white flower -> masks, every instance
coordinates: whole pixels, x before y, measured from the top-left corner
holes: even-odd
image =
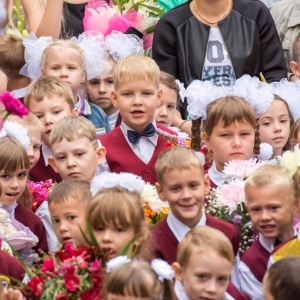
[[[270,144],[266,143],[261,143],[260,146],[260,154],[256,157],[259,157],[257,158],[263,161],[268,160],[272,157],[273,153],[273,148]]]
[[[184,96],[185,90],[183,82],[182,84],[177,78],[175,81],[178,87],[179,91],[180,98],[183,103],[184,101]]]
[[[158,276],[158,278],[161,282],[162,281],[165,279],[170,280],[174,278],[174,271],[170,265],[165,261],[161,259],[155,259],[151,261],[151,267]]]
[[[106,272],[109,273],[118,267],[119,267],[130,262],[132,260],[125,255],[123,256],[118,256],[109,260],[106,265]]]
[[[300,165],[300,151],[299,144],[297,144],[294,148],[294,152],[293,152],[289,150],[284,153],[281,159],[281,166],[282,166],[285,173],[291,178],[293,177],[297,170]]]

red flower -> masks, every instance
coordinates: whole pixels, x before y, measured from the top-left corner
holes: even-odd
[[[44,287],[44,280],[43,278],[33,277],[27,285],[31,288],[35,296],[38,296],[42,294]]]
[[[77,289],[78,286],[79,288],[80,281],[79,277],[72,274],[67,274],[64,281],[65,283],[65,285],[67,289],[68,290],[72,292],[76,291]]]
[[[103,278],[100,274],[93,273],[91,277],[92,277],[93,286],[95,287],[99,287],[98,288],[102,286]]]
[[[101,293],[102,292],[98,289],[90,289],[85,291],[81,293],[80,294],[80,300],[87,300],[96,299],[100,299]]]
[[[13,95],[8,92],[3,92],[0,96],[0,100],[5,107],[8,113],[11,114],[16,115],[20,117],[23,117],[23,115],[27,115],[29,112],[29,111],[20,100],[13,97]]]
[[[71,298],[65,293],[60,293],[56,296],[55,300],[70,300]]]
[[[48,272],[46,271],[53,272],[55,268],[55,264],[53,259],[46,259],[43,264],[42,271],[43,272]]]

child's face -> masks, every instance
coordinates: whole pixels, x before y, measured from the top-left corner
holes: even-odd
[[[70,197],[66,201],[59,203],[50,203],[49,208],[50,213],[53,226],[55,233],[59,241],[63,245],[75,242],[76,246],[84,245],[85,243],[84,239],[81,233],[80,226],[84,232],[86,228],[85,215],[85,207],[80,199]]]
[[[160,87],[161,87],[162,91],[161,103],[157,108],[155,112],[155,119],[156,123],[160,123],[165,126],[167,127],[171,126],[173,121],[176,108],[177,96],[175,90],[169,88],[165,85],[162,84]]]
[[[245,190],[247,200],[246,204],[254,229],[261,233],[264,237],[269,238],[277,239],[283,242],[294,235],[293,224],[293,216],[296,211],[296,205],[293,200],[293,196],[289,194],[284,185],[273,185],[275,186],[259,187],[248,186]]]
[[[263,295],[265,300],[274,300],[274,298],[271,293],[270,290],[269,285],[268,272],[267,272],[264,277],[263,280]]]
[[[111,100],[111,93],[114,89],[114,84],[113,82],[112,69],[109,74],[103,79],[99,76],[96,77],[90,80],[87,80],[85,84],[87,91],[88,94],[91,102],[97,105],[102,108],[107,115],[110,115],[117,111],[117,108],[114,107]]]
[[[214,250],[212,249],[204,253],[193,251],[188,263],[184,269],[177,264],[176,277],[177,280],[181,281],[189,300],[208,299],[220,300],[224,299],[224,295],[228,286],[232,269],[232,265],[229,261]]]
[[[28,130],[28,135],[30,139],[30,146],[28,150],[27,148],[27,153],[30,160],[30,169],[32,169],[40,158],[41,137],[41,132],[38,130],[31,128],[29,129]]]
[[[16,171],[12,172],[5,172],[4,170],[0,171],[0,184],[2,188],[1,199],[0,197],[0,202],[5,205],[11,205],[17,201],[18,199],[23,193],[26,187],[27,182],[28,172],[30,170],[24,169],[17,169]]]
[[[105,147],[99,147],[95,148],[92,142],[86,137],[82,137],[80,138],[76,138],[72,141],[68,141],[67,139],[63,138],[61,142],[57,142],[53,144],[51,148],[53,156],[49,158],[49,162],[53,169],[60,174],[63,180],[70,178],[78,178],[90,182],[95,175],[96,164],[101,164],[105,157]]]
[[[29,109],[42,123],[44,127],[44,131],[42,134],[42,141],[47,145],[49,145],[49,139],[51,131],[56,122],[63,118],[67,116],[76,115],[78,111],[74,109],[72,110],[70,106],[64,97],[60,97],[54,94],[53,97],[49,98],[46,95],[43,100],[39,102],[35,101],[35,99],[32,99],[29,104]]]
[[[136,234],[133,226],[130,226],[126,228],[124,227],[120,224],[115,224],[112,222],[107,226],[103,226],[105,227],[99,226],[100,227],[94,229],[94,234],[100,247],[104,248],[108,248],[112,249],[112,257],[116,257],[135,236]]]
[[[48,53],[46,59],[44,67],[42,71],[43,76],[51,76],[60,78],[70,86],[72,90],[74,95],[77,95],[80,84],[84,83],[85,77],[85,71],[82,65],[81,61],[81,57],[77,50],[68,48],[64,49],[65,48],[57,48],[59,49],[54,49]]]
[[[259,125],[260,140],[269,144],[273,147],[273,157],[275,157],[282,154],[282,149],[287,142],[289,137],[290,129],[290,120],[286,104],[281,100],[274,100],[267,111],[265,113],[261,114],[258,121]]]
[[[168,201],[172,212],[176,218],[186,225],[191,228],[195,227],[199,221],[202,215],[202,207],[205,195],[209,192],[209,177],[203,174],[199,167],[192,166],[188,169],[177,170],[175,169],[171,170],[163,175],[163,184],[156,183],[157,192],[160,198],[165,201]]]
[[[255,131],[251,124],[247,123],[233,123],[226,127],[223,126],[223,122],[221,119],[213,129],[213,130],[210,136],[205,133],[203,133],[204,140],[209,150],[213,151],[213,155],[216,165],[218,172],[223,172],[224,164],[232,160],[246,160],[250,159],[253,154],[254,143],[255,139]]]
[[[118,108],[125,124],[137,132],[141,132],[145,129],[147,125],[153,122],[156,108],[160,103],[162,91],[158,89],[154,81],[149,79],[140,79],[136,80],[129,80],[121,83],[116,91],[111,93],[113,105]]]

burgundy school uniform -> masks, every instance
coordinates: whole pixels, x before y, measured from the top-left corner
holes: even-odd
[[[160,152],[164,150],[168,144],[167,140],[160,136],[158,136],[158,141],[151,159],[148,164],[146,164],[136,156],[136,155],[130,147],[124,136],[120,127],[120,126],[104,135],[99,138],[101,143],[107,150],[106,157],[107,162],[111,172],[121,173],[122,172],[127,172],[135,174],[142,177],[143,180],[152,184],[156,183],[156,173],[154,167],[155,163]],[[156,127],[166,132],[174,134],[172,130],[158,124]]]
[[[271,254],[263,247],[259,241],[260,240],[256,240],[252,244],[246,251],[241,258],[241,261],[246,264],[246,265],[250,270],[259,282],[262,282],[264,276],[267,269],[268,261]]]
[[[34,181],[35,182],[44,181],[50,179],[52,179],[53,182],[57,182],[58,183],[62,181],[62,179],[60,175],[54,171],[52,167],[48,164],[48,166],[45,165],[44,156],[43,158],[42,150],[40,150],[40,157],[38,161],[34,167],[30,170],[29,174],[30,180]]]
[[[152,231],[152,235],[154,242],[155,251],[156,256],[165,260],[170,264],[176,261],[176,257],[177,251],[178,241],[168,225],[166,219],[164,219],[155,226]],[[237,229],[234,225],[211,216],[206,213],[206,225],[212,227],[221,231],[228,237],[232,244],[235,255],[237,255],[239,247],[239,233]]]
[[[19,204],[18,204],[16,208],[15,209],[15,219],[21,223],[25,226],[29,227],[32,232],[38,237],[39,241],[37,245],[33,248],[36,252],[40,249],[44,251],[44,252],[48,252],[48,247],[46,233],[45,229],[42,222],[38,216],[37,216],[31,211],[25,207]]]

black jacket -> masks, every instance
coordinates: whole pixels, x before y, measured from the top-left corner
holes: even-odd
[[[268,82],[278,81],[287,76],[287,72],[284,59],[282,48],[273,19],[265,5],[259,1],[251,0],[234,0],[232,9],[228,16],[218,23],[224,42],[228,50],[236,79],[245,74],[258,77],[261,71]],[[206,48],[209,36],[210,27],[200,22],[192,13],[189,7],[190,1],[172,9],[164,15],[158,23],[155,30],[153,44],[153,57],[162,70],[172,74],[187,86],[195,79],[202,79],[202,74],[205,60]]]

